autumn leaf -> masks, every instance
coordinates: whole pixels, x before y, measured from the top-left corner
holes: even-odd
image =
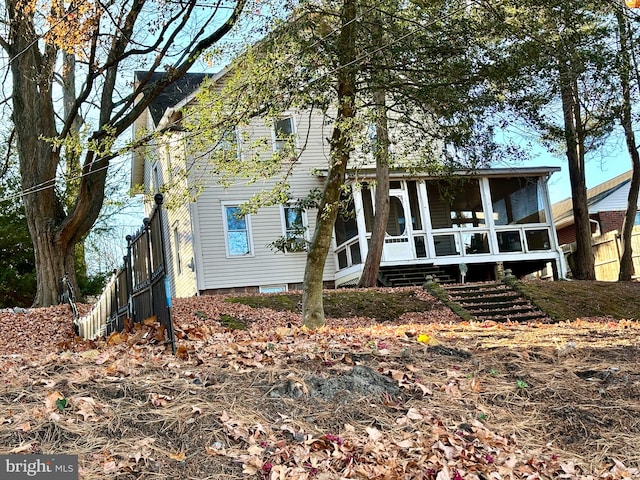
[[[48,411],[54,411],[59,409],[59,400],[64,399],[64,395],[60,391],[55,391],[48,394],[45,399],[45,406]],[[66,402],[65,405],[66,407]]]
[[[186,457],[186,455],[184,451],[179,451],[181,452],[174,453],[170,453],[169,456],[170,459],[182,462],[185,461]]]

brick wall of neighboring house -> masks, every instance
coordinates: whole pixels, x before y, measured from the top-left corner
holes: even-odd
[[[623,221],[624,221],[625,211],[608,211],[604,212],[600,212],[598,215],[598,219],[600,223],[601,232],[604,233],[615,230],[622,231]]]
[[[575,228],[574,224],[572,224],[557,231],[558,241],[560,245],[570,244],[570,243],[574,242],[576,237],[575,232]]]
[[[605,225],[609,226],[618,224],[614,223],[618,213],[622,214],[622,218],[624,218],[624,212],[602,212],[600,214],[590,215],[590,219],[596,220],[600,222],[601,233],[605,233],[612,230],[621,229],[622,224],[620,220],[620,226],[615,226],[612,228],[605,229]],[[560,245],[570,244],[575,241],[576,237],[575,230],[575,225],[571,224],[561,229],[557,230],[558,241]],[[596,225],[592,222],[591,227],[592,234],[596,234]],[[604,213],[607,221],[604,226],[602,222],[602,216]],[[617,214],[610,217],[609,214]]]

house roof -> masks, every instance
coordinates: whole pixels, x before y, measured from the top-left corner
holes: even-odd
[[[587,190],[587,204],[589,207],[597,203],[610,195],[630,181],[633,172],[630,170]],[[573,198],[569,197],[552,205],[552,214],[557,228],[562,228],[573,223]]]
[[[153,120],[153,124],[157,126],[168,108],[175,106],[198,89],[204,80],[211,75],[203,73],[188,73],[166,87],[151,103],[148,108]],[[147,78],[148,72],[140,71],[136,71],[134,75],[136,83]],[[148,83],[153,83],[167,74],[160,72],[154,73],[147,80]]]
[[[180,103],[186,98],[192,96],[206,78],[211,75],[203,73],[188,73],[166,87],[150,104],[147,109],[147,113],[151,118],[154,127],[158,127],[166,112]],[[131,178],[131,187],[134,188],[144,182],[144,155],[139,152],[135,152],[132,157]],[[136,71],[134,74],[134,80],[136,84],[144,81],[149,85],[159,80],[166,74],[162,72],[158,72],[150,74],[144,71]],[[146,122],[142,123],[146,126]]]

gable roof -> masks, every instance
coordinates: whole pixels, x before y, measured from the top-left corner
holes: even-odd
[[[156,97],[148,107],[154,125],[157,126],[162,118],[167,109],[175,106],[198,89],[204,80],[211,75],[203,73],[187,73],[164,89],[161,94]],[[164,72],[154,73],[147,79],[148,72],[142,71],[137,71],[134,73],[135,83],[139,82],[145,79],[149,83],[153,83],[166,75]]]
[[[613,193],[625,185],[630,181],[633,172],[630,170],[587,190],[587,205],[590,207]],[[569,197],[552,205],[552,214],[557,228],[561,228],[573,223],[573,198]]]

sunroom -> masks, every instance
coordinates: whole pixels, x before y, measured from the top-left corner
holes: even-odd
[[[559,169],[555,167],[486,169],[455,173],[445,176],[425,176],[396,172],[391,175],[389,193],[390,211],[381,263],[381,267],[427,265],[434,266],[454,280],[482,281],[496,279],[502,270],[508,268],[517,276],[522,276],[551,267],[555,277],[563,277],[564,268],[554,228],[547,188],[547,181],[551,174]],[[375,215],[375,173],[371,171],[359,171],[349,178],[352,195],[346,213],[339,216],[335,229],[336,286],[356,283],[362,271],[371,237]]]

